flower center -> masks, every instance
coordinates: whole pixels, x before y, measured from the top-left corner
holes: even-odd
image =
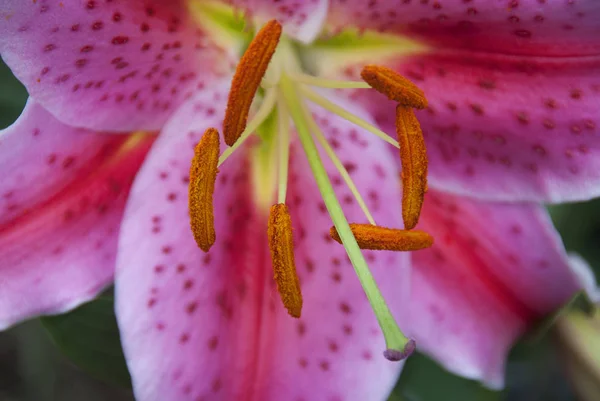
[[[365,82],[353,82],[328,80],[304,74],[292,41],[282,35],[281,25],[273,19],[257,33],[239,62],[233,78],[223,125],[223,135],[228,148],[220,154],[218,132],[213,128],[208,129],[197,146],[190,171],[189,202],[192,232],[200,248],[207,252],[216,240],[212,202],[218,168],[251,136],[257,133],[262,143],[252,158],[256,189],[255,200],[258,207],[268,210],[276,191],[277,203],[270,207],[267,236],[271,253],[274,276],[283,303],[292,317],[300,317],[303,299],[295,265],[291,218],[286,204],[291,120],[324,202],[334,224],[330,236],[344,246],[383,331],[387,348],[383,355],[390,360],[402,360],[414,350],[415,343],[403,335],[390,312],[368,267],[361,249],[402,251],[418,250],[431,246],[434,241],[428,233],[411,229],[417,224],[426,188],[427,160],[423,136],[412,108],[425,108],[427,103],[423,92],[408,80],[388,68],[377,66],[365,66],[361,75]],[[403,197],[402,202],[405,230],[378,226],[349,174],[325,137],[307,106],[307,100],[355,124],[400,149],[402,169]],[[398,141],[313,90],[311,86],[334,88],[373,88],[398,103],[396,114]],[[348,223],[316,147],[317,141],[338,171],[363,211],[369,224]],[[250,113],[253,105],[257,105],[255,113]]]

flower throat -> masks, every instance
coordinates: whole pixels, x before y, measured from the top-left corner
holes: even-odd
[[[361,249],[397,251],[411,251],[426,248],[434,244],[430,234],[413,229],[417,224],[427,186],[427,159],[424,139],[413,109],[421,109],[427,106],[427,101],[422,91],[411,82],[388,68],[374,65],[366,65],[360,74],[365,82],[332,81],[304,74],[288,39],[282,36],[282,28],[279,22],[272,19],[259,30],[241,58],[233,77],[223,124],[223,136],[228,148],[220,153],[219,132],[214,128],[207,129],[197,146],[190,170],[189,205],[192,232],[199,247],[207,253],[216,240],[213,209],[213,197],[219,166],[273,115],[277,118],[277,135],[268,141],[276,141],[277,203],[270,207],[267,234],[275,281],[284,306],[292,317],[300,318],[303,301],[300,283],[296,272],[291,218],[286,202],[290,140],[291,130],[289,124],[291,119],[319,190],[334,225],[330,230],[330,236],[344,247],[378,320],[386,341],[385,358],[396,361],[406,358],[415,349],[415,343],[400,331],[369,269]],[[404,229],[387,228],[377,225],[352,179],[319,127],[306,105],[306,100],[342,117],[400,149],[403,188],[402,207]],[[396,121],[397,141],[364,120],[352,114],[314,91],[310,86],[333,88],[372,88],[396,102]],[[315,140],[317,141],[339,172],[364,213],[369,224],[348,223],[320,157]],[[259,97],[260,106],[248,122],[248,117],[255,97]]]

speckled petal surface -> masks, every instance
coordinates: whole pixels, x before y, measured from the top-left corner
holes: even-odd
[[[143,2],[123,0],[105,1],[73,1],[43,0],[35,1],[5,0],[0,7],[0,53],[18,79],[22,81],[33,98],[63,122],[76,126],[105,131],[155,130],[160,128],[175,109],[195,89],[210,81],[228,59],[226,54],[215,49],[204,33],[191,19],[183,0],[166,1],[152,0]]]
[[[600,55],[600,4],[595,0],[556,1],[552,0],[489,0],[482,1],[460,0],[433,1],[407,0],[380,0],[366,2],[362,0],[332,0],[327,24],[334,29],[342,29],[350,24],[356,25],[364,29],[373,29],[391,33],[401,33],[442,47],[465,48],[508,54],[573,56],[578,55]]]
[[[569,260],[546,212],[541,206],[522,204],[516,205],[476,201],[431,190],[427,195],[419,227],[434,235],[435,243],[432,248],[412,253],[412,270],[405,278],[410,281],[410,291],[403,303],[411,306],[401,311],[400,325],[416,339],[419,349],[432,356],[450,371],[471,378],[481,380],[489,387],[499,388],[503,387],[505,362],[512,343],[538,320],[566,302],[581,286],[575,273],[570,269]]]
[[[30,101],[16,123],[0,133],[0,168],[6,175],[0,182],[0,328],[4,328],[35,315],[64,312],[92,298],[111,282],[114,273],[118,230],[130,184],[151,142],[151,138],[139,139],[135,143],[125,136],[117,137],[69,127],[59,122],[40,106]]]
[[[585,200],[600,195],[600,58],[533,58],[456,52],[445,55],[429,55],[393,61],[389,64],[423,89],[429,101],[429,108],[416,113],[424,132],[430,161],[429,180],[431,186],[438,189],[479,198],[497,200],[555,202]],[[359,92],[358,96],[364,96],[362,103],[371,110],[387,132],[394,132],[394,105],[375,93]]]
[[[267,213],[254,203],[249,154],[243,148],[220,167],[215,194],[216,242],[208,253],[203,253],[195,243],[190,232],[187,202],[187,177],[194,146],[205,129],[212,125],[219,128],[226,95],[206,91],[179,112],[163,131],[134,185],[121,235],[116,288],[117,312],[125,351],[138,401],[170,400],[179,401],[248,399],[273,400],[386,400],[402,366],[383,359],[384,342],[370,307],[342,247],[330,239],[328,233],[331,222],[319,197],[307,164],[297,144],[292,147],[288,201],[293,223],[297,265],[304,301],[301,320],[289,316],[281,303],[274,283],[267,243]],[[345,123],[322,114],[320,119],[331,137],[365,194],[375,216],[388,224],[401,223],[400,209],[382,207],[400,196],[392,158],[382,151],[380,143],[359,136]],[[367,258],[390,304],[398,305],[398,278],[407,267],[406,255],[390,253],[368,253]],[[341,180],[334,174],[333,180],[350,219],[363,222],[364,218],[346,190],[341,190]]]
[[[248,17],[257,18],[260,23],[270,19],[276,19],[283,25],[285,34],[303,42],[309,43],[320,33],[328,13],[329,0],[306,0],[302,1],[294,0],[224,0],[225,3],[229,4],[238,9],[242,10]]]

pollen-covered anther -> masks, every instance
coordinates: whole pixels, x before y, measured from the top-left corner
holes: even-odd
[[[361,74],[362,79],[374,89],[385,95],[391,100],[395,101],[403,105],[419,109],[427,108],[428,103],[423,91],[410,81],[390,68],[376,65],[367,65],[362,69]]]
[[[398,139],[400,146],[400,154],[402,170],[401,178],[403,187],[402,206],[402,212],[405,229],[409,230],[415,227],[419,218],[424,199],[425,192],[427,191],[427,175],[428,163],[425,142],[420,125],[412,109],[399,104],[396,108],[396,128]]]
[[[282,30],[281,24],[275,20],[271,20],[257,33],[242,57],[236,69],[231,85],[223,126],[224,139],[227,145],[232,146],[238,139],[245,129],[250,108],[256,92],[279,42]]]
[[[287,206],[282,202],[271,207],[268,225],[268,240],[271,254],[274,273],[274,278],[283,303],[290,315],[296,318],[300,318],[303,301],[296,269],[294,256],[291,218]]]
[[[415,230],[406,230],[389,228],[367,224],[359,224],[353,223],[349,225],[358,244],[361,249],[374,250],[405,251],[414,251],[430,247],[433,243],[433,237],[426,232]],[[339,243],[343,243],[334,225],[330,230],[330,236]]]
[[[189,192],[189,209],[191,229],[197,244],[203,251],[208,252],[211,246],[214,244],[216,237],[214,225],[213,196],[215,187],[218,161],[220,151],[219,134],[217,130],[213,128],[209,128],[205,132],[198,144],[196,145],[193,158],[190,169]]]

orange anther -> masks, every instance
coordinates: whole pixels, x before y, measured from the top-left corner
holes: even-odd
[[[366,83],[379,92],[385,95],[390,99],[398,102],[403,105],[420,109],[427,107],[428,103],[423,91],[413,83],[390,68],[376,65],[366,65],[361,72],[361,76]]]
[[[398,139],[400,146],[400,154],[402,169],[402,173],[401,177],[403,186],[402,209],[403,218],[405,229],[409,230],[417,225],[424,199],[424,195],[427,190],[427,175],[428,161],[426,151],[425,141],[418,121],[412,109],[401,105],[396,106],[396,127]]]
[[[291,219],[287,206],[282,204],[276,204],[271,207],[268,225],[268,240],[271,253],[274,276],[282,301],[291,316],[299,318],[301,314],[301,310],[303,302],[299,281],[296,271],[293,247],[293,241]]]
[[[245,129],[251,104],[261,81],[278,44],[282,29],[281,24],[275,20],[271,20],[257,33],[242,57],[236,69],[231,86],[223,126],[224,139],[227,145],[232,146],[237,140]]]
[[[360,249],[377,250],[404,251],[414,251],[430,247],[433,243],[433,237],[426,232],[415,230],[405,230],[388,228],[366,224],[359,224],[351,223],[350,227],[355,237]],[[334,225],[330,230],[330,236],[337,242],[342,243],[341,239]]]
[[[196,145],[194,155],[190,169],[189,194],[189,208],[191,229],[197,244],[203,251],[207,252],[214,243],[216,238],[214,225],[213,198],[216,180],[218,160],[220,151],[219,134],[217,130],[213,128],[209,128],[205,132],[198,144]]]

